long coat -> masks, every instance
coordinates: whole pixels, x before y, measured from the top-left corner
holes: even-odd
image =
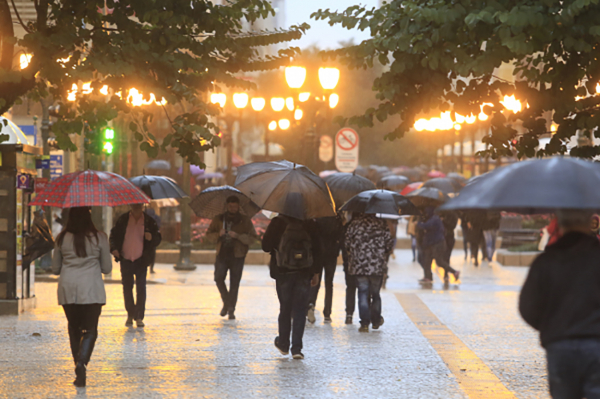
[[[60,305],[71,304],[106,304],[106,296],[102,274],[109,274],[112,270],[112,258],[107,237],[104,233],[99,232],[97,238],[91,237],[86,240],[86,257],[77,257],[73,243],[73,235],[67,232],[60,247],[55,247],[52,265],[52,273],[60,275],[58,285],[58,301]]]

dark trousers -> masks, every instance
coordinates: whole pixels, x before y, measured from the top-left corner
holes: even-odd
[[[381,301],[380,292],[383,276],[379,275],[359,276],[355,276],[358,290],[359,312],[361,326],[367,326],[372,323],[377,324],[379,323],[381,316]]]
[[[323,313],[324,317],[330,317],[332,309],[333,285],[334,275],[336,270],[337,264],[337,258],[332,260],[328,260],[324,265],[325,279],[325,301]],[[311,287],[310,291],[309,304],[314,306],[316,304],[323,274],[322,271],[319,277],[319,283],[315,287]]]
[[[413,263],[416,259],[417,245],[417,241],[415,236],[411,235],[411,247],[413,258]]]
[[[465,259],[467,259],[469,246],[470,234],[470,230],[466,222],[465,222],[461,220],[461,225],[463,241],[463,246],[465,254]]]
[[[298,353],[303,349],[302,340],[306,322],[306,315],[310,291],[310,278],[308,278],[302,273],[289,273],[279,276],[276,280],[276,288],[278,297],[280,304],[280,312],[278,320],[279,332],[279,344],[280,348],[287,349],[290,345],[290,332],[291,334],[291,348],[292,354]]]
[[[75,364],[80,360],[87,364],[97,337],[97,327],[103,304],[68,304],[63,306],[64,311],[68,322],[68,329],[71,351]],[[89,341],[89,355],[84,359],[80,359],[80,351],[82,339]]]
[[[600,339],[570,339],[549,344],[546,349],[547,355],[549,384],[551,396],[555,399],[596,399],[600,398]]]
[[[355,308],[357,288],[356,280],[356,276],[350,274],[346,268],[344,271],[345,272],[346,292],[346,306],[345,310],[347,316],[351,316],[354,314]]]
[[[146,291],[146,284],[148,267],[141,265],[141,259],[134,261],[123,259],[120,264],[122,279],[123,291],[125,306],[129,318],[137,320],[143,320],[145,315]],[[136,288],[136,299],[134,302],[133,291],[134,281]]]
[[[217,256],[215,264],[214,280],[220,293],[224,306],[228,309],[235,311],[237,302],[240,283],[242,276],[245,257],[238,258],[231,256]],[[230,282],[229,289],[228,291],[225,281],[229,270],[230,276]]]
[[[470,236],[471,255],[474,259],[478,259],[479,249],[481,246],[482,255],[484,259],[488,257],[484,235],[482,229],[471,229]]]
[[[456,272],[449,264],[446,259],[446,246],[445,241],[441,241],[428,247],[424,248],[423,254],[424,262],[423,266],[425,277],[432,280],[433,279],[431,267],[434,259],[436,262],[437,266],[442,267],[445,271],[445,277],[449,272],[454,274]]]
[[[449,264],[451,258],[452,252],[454,248],[455,242],[456,241],[454,235],[452,234],[453,235],[449,235],[445,236],[446,252],[446,260]]]

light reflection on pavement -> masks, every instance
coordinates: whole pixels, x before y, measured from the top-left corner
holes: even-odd
[[[536,333],[524,324],[516,312],[518,293],[528,269],[484,264],[477,268],[464,263],[461,250],[452,259],[453,266],[463,270],[460,284],[444,288],[438,275],[432,288],[422,288],[415,281],[423,276],[420,267],[410,262],[410,250],[396,250],[397,260],[390,263],[390,279],[382,295],[385,323],[380,330],[365,334],[358,334],[358,317],[355,313],[353,326],[344,325],[344,276],[341,266],[337,271],[334,286],[333,323],[324,324],[319,311],[316,325],[307,324],[304,343],[305,361],[296,361],[278,354],[272,343],[277,331],[278,304],[273,283],[265,266],[245,266],[235,322],[218,317],[221,306],[219,294],[212,280],[212,266],[205,265],[192,272],[182,273],[174,271],[171,265],[156,265],[157,274],[148,277],[161,283],[149,285],[145,329],[126,328],[121,288],[118,284],[106,284],[108,302],[100,319],[99,338],[89,367],[88,388],[77,391],[71,384],[74,377],[64,314],[56,302],[56,283],[37,283],[38,307],[32,312],[0,319],[0,397],[61,397],[206,397],[210,398],[275,397],[466,398],[460,382],[405,313],[393,293],[415,293],[437,317],[448,328],[483,361],[507,388],[520,398],[546,398],[545,361]],[[318,310],[323,308],[321,291]]]

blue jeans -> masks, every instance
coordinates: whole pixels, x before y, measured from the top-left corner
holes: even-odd
[[[306,320],[310,290],[310,279],[306,277],[303,273],[289,273],[280,276],[276,280],[276,288],[278,297],[280,304],[280,312],[278,320],[279,330],[279,348],[286,349],[290,347],[290,332],[291,334],[291,348],[292,354],[298,353],[303,349],[302,341]],[[292,325],[292,317],[293,319],[293,328]]]
[[[145,314],[146,292],[147,266],[141,266],[141,258],[133,262],[125,259],[120,260],[120,265],[122,278],[123,292],[125,307],[129,317],[138,320],[143,320]],[[134,303],[133,293],[134,279],[135,277],[136,293],[136,300]]]
[[[358,303],[360,320],[361,326],[367,326],[372,323],[375,324],[379,324],[381,316],[381,302],[380,291],[382,283],[382,275],[371,275],[367,276],[357,275],[355,277],[358,290]]]
[[[578,399],[582,398],[593,399],[600,399],[600,339],[569,339],[550,344],[546,347],[548,367],[548,374],[551,396],[555,399]]]

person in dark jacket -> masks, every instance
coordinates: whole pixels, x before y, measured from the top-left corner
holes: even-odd
[[[442,213],[441,218],[444,229],[444,238],[446,246],[446,262],[450,263],[451,256],[453,251],[456,240],[455,241],[454,231],[458,223],[458,218],[455,212],[448,212]]]
[[[488,261],[492,261],[492,259],[496,250],[496,246],[497,234],[500,226],[501,216],[500,212],[487,212],[486,216],[486,220],[483,227],[483,232],[486,249],[486,253]]]
[[[452,273],[458,281],[460,273],[452,268],[446,260],[446,248],[444,227],[442,221],[439,216],[434,213],[434,207],[426,207],[424,220],[418,223],[417,228],[423,231],[423,244],[422,242],[424,278],[418,281],[425,284],[429,284],[433,282],[433,278],[431,266],[434,259],[437,265],[445,270],[444,280],[448,281],[448,273]]]
[[[333,295],[333,281],[337,265],[337,260],[340,250],[340,237],[342,229],[341,219],[336,216],[334,217],[325,217],[316,219],[315,221],[318,231],[320,237],[319,241],[321,248],[322,259],[316,260],[322,263],[325,276],[325,297],[323,313],[325,322],[331,322],[332,303]],[[309,322],[313,323],[316,321],[314,313],[322,278],[321,274],[317,285],[311,288],[307,318]]]
[[[533,261],[520,295],[519,310],[524,320],[540,333],[541,346],[547,351],[548,373],[550,392],[553,398],[600,398],[600,305],[600,241],[589,232],[589,222],[592,212],[580,211],[558,211],[557,213],[558,223],[564,233],[555,243],[546,247],[545,251]]]
[[[478,257],[479,255],[479,247],[482,251],[482,261],[488,258],[483,231],[487,219],[487,215],[485,211],[468,211],[466,214],[466,218],[469,230],[469,243],[471,250],[471,255],[475,267],[479,265]]]
[[[132,326],[135,319],[137,327],[144,327],[144,322],[146,295],[146,281],[148,268],[155,258],[156,248],[160,243],[162,238],[155,220],[144,212],[143,204],[132,204],[130,211],[120,216],[111,231],[110,238],[110,250],[116,260],[120,262],[125,306],[128,316],[125,326]],[[134,302],[133,294],[134,278],[136,287],[136,301]]]
[[[313,262],[312,266],[304,269],[292,270],[278,265],[277,254],[283,236],[289,223],[301,223],[305,231],[309,234],[312,244],[312,259],[317,260],[321,258],[318,232],[314,220],[301,221],[284,215],[280,215],[273,219],[263,235],[262,250],[271,254],[269,266],[271,276],[276,282],[277,295],[280,303],[280,311],[278,319],[278,328],[279,334],[275,339],[275,347],[284,355],[289,354],[290,342],[290,332],[291,334],[291,351],[294,359],[304,359],[302,352],[303,345],[302,340],[304,332],[310,291],[310,286],[316,286],[323,267],[319,262]],[[303,208],[303,200],[300,194],[292,193],[286,199],[286,208]],[[294,321],[292,330],[292,317]]]

